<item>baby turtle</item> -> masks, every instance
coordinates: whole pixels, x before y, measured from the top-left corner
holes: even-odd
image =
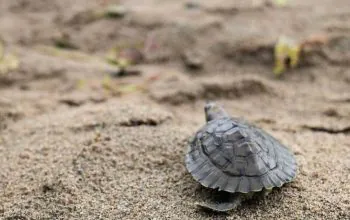
[[[250,198],[257,192],[261,192],[265,195],[269,193],[273,187],[280,187],[285,183],[291,182],[296,176],[297,165],[293,154],[284,145],[267,133],[260,129],[242,120],[230,117],[223,108],[213,103],[208,103],[205,107],[205,113],[207,124],[198,131],[190,142],[189,150],[185,159],[187,169],[191,174],[195,180],[205,187],[217,190],[225,194],[225,200],[222,196],[214,202],[198,204],[200,207],[221,212],[225,212],[236,208],[244,200]]]

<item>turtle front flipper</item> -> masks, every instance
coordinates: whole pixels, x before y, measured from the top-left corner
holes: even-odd
[[[232,194],[230,195],[224,199],[216,199],[216,201],[214,201],[203,203],[197,203],[196,205],[201,208],[207,210],[219,212],[227,212],[235,209],[241,204],[245,197],[244,195],[240,194]]]

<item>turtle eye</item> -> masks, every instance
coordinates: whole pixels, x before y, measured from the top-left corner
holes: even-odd
[[[204,110],[207,112],[211,107],[208,103],[206,106],[205,104]]]
[[[207,111],[213,108],[214,106],[215,108],[215,104],[214,104],[210,102],[206,104],[204,108],[205,108],[206,112]]]

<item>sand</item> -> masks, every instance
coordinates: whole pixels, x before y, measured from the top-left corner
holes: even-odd
[[[129,10],[124,18],[91,20],[83,16],[84,12],[118,1],[66,1],[23,1],[2,1],[0,5],[0,35],[8,45],[7,51],[16,53],[21,63],[19,69],[0,76],[0,219],[9,219],[350,219],[350,60],[349,35],[350,9],[348,1],[291,1],[287,7],[272,6],[270,1],[199,1],[199,8],[186,9],[182,1],[120,1]],[[184,160],[189,138],[205,123],[203,106],[207,100],[213,100],[223,105],[232,116],[244,118],[270,133],[290,148],[295,155],[299,166],[297,178],[263,199],[250,200],[229,214],[210,213],[197,209],[195,202],[204,200],[208,193],[186,171]],[[103,60],[108,49],[116,45],[135,45],[148,40],[150,35],[162,46],[154,51],[145,53],[146,59],[136,66],[142,75],[110,79],[109,84],[122,90],[104,89],[106,71],[117,70]],[[298,39],[331,39],[323,45],[323,55],[316,51],[303,58],[300,68],[288,71],[278,80],[273,75],[273,43],[282,34]],[[70,40],[78,49],[66,54],[52,52],[53,44],[64,32]],[[183,66],[183,55],[189,51],[202,59],[203,69],[191,71]],[[135,85],[126,89],[125,84]]]

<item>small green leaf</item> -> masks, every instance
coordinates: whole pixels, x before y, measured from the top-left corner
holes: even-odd
[[[288,2],[288,0],[274,0],[275,5],[281,7],[286,6]]]
[[[127,84],[129,85],[125,85],[118,87],[118,91],[120,91],[122,93],[127,93],[134,92],[141,89],[140,88],[138,85],[132,84]]]
[[[77,86],[76,84],[77,89],[81,89],[85,88],[87,84],[86,80],[82,79],[80,79],[79,81],[78,79]]]
[[[300,57],[300,51],[301,49],[299,44],[293,40],[283,36],[281,36],[278,41],[275,45],[274,50],[275,65],[273,71],[276,76],[278,76],[285,72],[287,68],[294,68],[298,65]],[[290,62],[289,65],[291,66],[285,66],[287,65],[286,61],[288,58]]]
[[[105,75],[102,81],[102,84],[103,88],[108,89],[106,90],[111,90],[112,88],[112,80],[110,76],[109,75]]]
[[[12,54],[7,54],[9,55],[4,55],[2,59],[0,61],[0,74],[6,74],[11,71],[17,69],[19,66],[19,61],[18,57]]]

